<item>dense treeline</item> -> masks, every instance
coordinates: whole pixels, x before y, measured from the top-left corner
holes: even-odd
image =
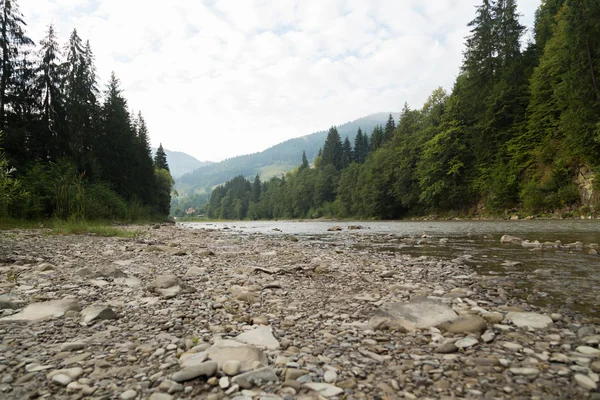
[[[532,43],[522,46],[524,27],[519,23],[516,2],[512,0],[483,0],[470,24],[471,34],[467,39],[462,68],[450,94],[438,87],[420,109],[411,109],[405,104],[397,127],[392,118],[384,127],[377,127],[369,137],[359,132],[352,148],[348,140],[342,141],[335,128],[330,129],[326,142],[312,169],[305,161],[299,168],[281,177],[262,183],[258,177],[252,183],[239,176],[214,190],[206,210],[210,218],[297,218],[326,216],[392,218],[433,212],[500,213],[519,208],[534,212],[547,212],[579,206],[598,207],[598,178],[595,197],[590,189],[591,176],[598,173],[600,165],[600,94],[598,81],[600,73],[600,3],[596,0],[543,0],[536,14]]]
[[[163,151],[153,162],[146,123],[141,113],[134,115],[130,112],[116,77],[113,73],[103,94],[99,91],[93,55],[89,42],[84,42],[74,29],[65,46],[60,46],[53,25],[49,26],[46,35],[37,46],[26,35],[26,25],[15,0],[1,0],[0,5],[0,128],[2,135],[0,162],[0,186],[2,197],[0,201],[0,217],[29,218],[67,217],[90,218],[126,218],[133,219],[168,215],[172,181]]]

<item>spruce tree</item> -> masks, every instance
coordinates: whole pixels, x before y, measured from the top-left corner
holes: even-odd
[[[154,164],[155,168],[160,169],[164,169],[168,171],[170,171],[168,164],[167,159],[166,153],[165,153],[161,143],[158,148],[154,157]]]
[[[64,101],[62,89],[63,83],[63,71],[61,67],[60,51],[54,27],[50,24],[45,38],[40,43],[40,51],[41,61],[36,69],[35,90],[41,100],[40,109],[40,121],[39,130],[32,141],[36,146],[33,151],[37,159],[44,161],[55,161],[69,155],[70,142],[67,134]]]
[[[261,194],[261,181],[259,175],[257,174],[252,185],[252,201],[257,204],[260,200]]]
[[[306,155],[305,151],[303,151],[302,156],[302,162],[300,168],[302,170],[309,168],[309,163],[307,158]]]
[[[342,154],[341,169],[344,169],[348,167],[352,162],[354,157],[352,147],[349,139],[346,135],[346,137],[342,146]]]
[[[338,170],[342,169],[342,144],[341,139],[336,127],[330,127],[322,152],[322,157],[321,166],[324,167],[328,165],[333,165],[337,171]]]
[[[363,134],[361,128],[359,127],[355,138],[354,145],[354,161],[359,164],[363,163],[364,162],[363,139]]]
[[[381,146],[384,142],[384,132],[382,127],[378,125],[373,130],[370,141],[370,151],[373,152],[376,150],[381,147]]]
[[[389,114],[389,117],[386,123],[384,130],[384,142],[388,142],[392,140],[394,133],[395,127],[395,122],[392,116],[392,114]]]

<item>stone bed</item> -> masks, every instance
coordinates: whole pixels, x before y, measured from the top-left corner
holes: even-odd
[[[133,227],[141,232],[135,239],[76,236],[52,236],[43,231],[0,231],[0,398],[99,399],[324,399],[426,399],[489,398],[506,399],[600,399],[598,388],[600,365],[600,324],[575,313],[556,314],[524,303],[510,295],[511,283],[507,278],[479,275],[458,258],[452,261],[377,252],[287,235],[239,235],[226,230],[194,230],[166,225]],[[346,244],[352,242],[352,233],[343,232]]]

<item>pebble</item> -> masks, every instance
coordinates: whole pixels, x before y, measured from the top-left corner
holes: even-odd
[[[240,373],[241,368],[241,364],[240,361],[236,360],[227,360],[223,365],[222,369],[224,373],[230,376],[234,376]]]
[[[589,377],[585,375],[581,374],[575,374],[574,377],[575,382],[581,387],[585,389],[590,391],[592,390],[596,390],[597,386],[597,383],[595,382]]]
[[[52,382],[61,386],[66,386],[73,381],[72,380],[69,376],[68,376],[64,374],[56,374],[58,375],[54,375],[51,379]]]
[[[119,397],[120,400],[132,400],[136,398],[137,397],[137,393],[135,390],[131,389],[122,393]]]

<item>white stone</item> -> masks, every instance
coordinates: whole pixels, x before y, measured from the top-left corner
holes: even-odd
[[[372,329],[376,329],[381,322],[388,320],[394,325],[398,325],[410,331],[417,329],[425,329],[437,326],[444,322],[454,320],[457,316],[456,312],[452,310],[449,306],[439,301],[420,298],[404,303],[388,303],[381,306],[374,314],[369,324]]]
[[[576,351],[582,354],[593,356],[600,356],[600,350],[589,346],[580,346],[576,348]]]
[[[216,361],[221,369],[226,362],[233,360],[239,361],[241,365],[241,372],[250,371],[254,362],[259,362],[265,365],[268,365],[268,359],[261,349],[233,340],[217,340],[213,346],[206,350],[206,352],[211,360]]]
[[[510,372],[516,375],[520,375],[531,376],[537,375],[541,372],[537,369],[535,368],[529,368],[525,367],[521,368],[517,367],[512,367],[514,368],[510,368]]]
[[[506,319],[510,321],[518,327],[522,327],[536,329],[543,329],[549,327],[553,325],[552,319],[548,316],[536,313],[528,312],[511,312],[506,315]]]
[[[181,368],[185,368],[203,363],[208,357],[207,352],[201,352],[197,353],[186,353],[182,355],[179,359],[179,364]]]
[[[224,363],[222,367],[222,371],[226,374],[230,376],[234,376],[240,373],[241,369],[241,365],[240,361],[236,360],[229,360]]]
[[[87,307],[81,311],[81,318],[82,322],[88,324],[95,321],[113,319],[119,319],[118,315],[109,307],[103,306],[91,306]]]
[[[72,380],[69,376],[68,376],[64,374],[58,374],[54,376],[53,376],[51,380],[52,382],[61,386],[66,386],[73,381]]]
[[[230,384],[229,379],[227,376],[223,376],[219,381],[219,385],[221,389],[226,389],[228,388]]]
[[[596,390],[597,386],[597,384],[589,377],[585,375],[581,374],[575,374],[574,377],[575,380],[578,385],[583,388],[590,391],[592,390]]]
[[[316,392],[320,395],[326,398],[336,396],[342,393],[345,393],[343,389],[327,383],[314,383],[312,382],[304,384],[304,386]]]
[[[459,340],[455,342],[456,347],[461,348],[466,348],[471,347],[479,343],[478,340],[472,337],[466,337],[464,338]]]
[[[326,383],[335,383],[337,379],[337,374],[335,371],[331,370],[327,370],[324,374],[324,379]]]
[[[81,309],[76,300],[70,299],[66,299],[64,300],[53,300],[45,302],[35,303],[29,305],[22,311],[16,314],[2,318],[0,320],[6,321],[9,320],[18,321],[22,320],[27,321],[39,321],[50,318],[62,317],[67,311],[80,311]]]
[[[271,328],[267,326],[261,326],[257,328],[243,333],[239,335],[235,338],[237,341],[262,348],[265,348],[269,350],[278,350],[280,346],[279,342],[277,340],[273,335]]]
[[[137,397],[137,393],[135,390],[131,389],[124,392],[119,396],[119,400],[132,400],[136,398]]]

